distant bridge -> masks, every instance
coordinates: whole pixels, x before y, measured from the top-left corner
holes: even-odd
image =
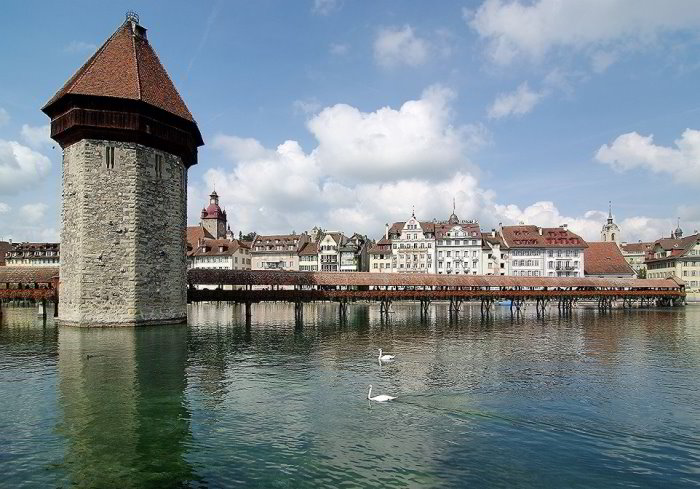
[[[348,303],[359,301],[379,302],[382,316],[387,316],[394,301],[414,301],[420,303],[421,315],[426,315],[432,301],[448,301],[451,315],[459,313],[463,301],[480,301],[482,314],[488,314],[495,301],[510,301],[512,312],[519,313],[528,301],[535,303],[538,314],[543,313],[551,303],[556,303],[559,312],[568,313],[578,300],[595,301],[601,310],[608,310],[618,301],[624,308],[636,305],[670,305],[683,304],[685,297],[684,282],[674,279],[627,279],[552,277],[525,277],[347,272],[310,272],[191,269],[188,273],[188,302],[212,301],[241,303],[246,305],[246,319],[250,320],[252,303],[279,301],[294,303],[297,320],[303,317],[303,304],[307,302],[326,301],[338,302],[340,319],[346,318]],[[45,306],[47,302],[55,302],[54,315],[58,312],[59,267],[0,267],[0,299],[25,299],[35,301]]]
[[[624,308],[636,305],[673,305],[682,303],[685,296],[684,283],[675,279],[662,279],[658,280],[560,277],[523,277],[349,272],[309,272],[190,269],[188,273],[188,301],[224,301],[246,304],[246,318],[250,317],[250,304],[259,302],[280,301],[295,303],[295,313],[301,318],[304,302],[333,301],[338,303],[340,318],[346,316],[348,302],[363,301],[375,301],[380,303],[382,315],[388,315],[392,301],[420,301],[421,314],[427,314],[431,301],[449,301],[450,313],[458,313],[463,301],[480,301],[482,314],[488,314],[495,301],[510,301],[512,311],[519,313],[527,301],[535,302],[538,314],[543,313],[551,302],[555,301],[560,312],[568,312],[578,300],[595,301],[600,309],[608,310],[619,300]]]

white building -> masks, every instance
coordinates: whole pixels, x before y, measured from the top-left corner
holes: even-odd
[[[457,274],[477,275],[482,273],[482,242],[481,231],[477,221],[460,221],[454,211],[447,221],[434,223],[436,258],[436,270],[438,274]]]
[[[413,213],[411,217],[407,222],[397,222],[392,225],[385,234],[392,243],[392,259],[391,272],[408,273],[435,273],[435,224],[428,222],[419,222]]]
[[[299,271],[319,271],[319,264],[318,243],[314,242],[306,242],[299,252]]]
[[[252,270],[278,270],[299,271],[299,252],[305,244],[310,241],[309,236],[305,233],[301,234],[275,235],[260,235],[256,236],[251,246],[252,266]]]
[[[494,229],[490,232],[486,233],[481,233],[482,239],[481,275],[496,275],[505,276],[509,275],[509,265],[510,261],[508,248],[504,244],[503,238],[500,233]]]
[[[6,266],[59,266],[60,258],[60,247],[59,243],[31,243],[25,242],[23,243],[9,243],[10,249],[5,254],[5,260]]]
[[[501,233],[505,246],[509,249],[509,275],[516,276],[584,277],[584,250],[587,246],[586,242],[579,236],[568,230],[566,225],[556,228],[541,228],[532,225],[502,226]]]
[[[368,250],[368,238],[355,232],[351,237],[347,238],[343,244],[339,247],[340,257],[340,271],[346,272],[369,271]]]
[[[318,251],[320,271],[333,272],[339,271],[340,265],[340,252],[339,248],[346,242],[347,238],[340,232],[326,232],[318,243]]]
[[[218,239],[201,239],[193,249],[188,252],[188,268],[220,269],[233,270],[251,270],[250,250],[244,243],[238,240]]]
[[[373,273],[386,273],[391,271],[392,259],[392,242],[385,236],[370,247],[368,251],[369,261],[369,271]]]

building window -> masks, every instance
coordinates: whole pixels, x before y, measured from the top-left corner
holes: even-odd
[[[163,168],[163,156],[160,154],[156,154],[155,157],[155,173],[157,178],[162,178]]]
[[[105,156],[105,164],[107,169],[114,169],[114,153],[115,147],[113,146],[108,146],[106,147]]]

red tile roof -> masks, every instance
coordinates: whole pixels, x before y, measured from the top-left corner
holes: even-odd
[[[304,245],[299,252],[299,255],[306,255],[304,256],[317,255],[318,253],[318,244],[314,242],[309,242]]]
[[[635,277],[635,272],[626,261],[620,250],[615,242],[588,242],[588,247],[584,249],[584,274],[587,276],[611,275],[618,276],[626,276]]]
[[[194,249],[187,255],[191,256],[230,256],[232,255],[241,248],[240,244],[238,240],[216,239],[206,239],[202,244],[202,246],[195,245]]]
[[[567,248],[585,248],[588,244],[579,236],[565,228],[542,228],[532,225],[519,225],[515,226],[503,226],[502,233],[506,246],[510,248],[546,248],[553,247],[558,248],[562,247]]]
[[[684,256],[695,244],[700,242],[700,234],[695,234],[680,238],[663,238],[655,241],[648,253],[654,253],[657,248],[660,248],[668,253],[668,256],[659,258],[647,257],[645,261],[665,260],[674,257]]]
[[[198,226],[188,226],[186,233],[186,241],[189,247],[193,249],[197,246],[199,239],[214,239],[214,237],[200,225]]]
[[[458,227],[462,229],[466,233],[468,237],[473,238],[477,238],[481,239],[481,232],[480,227],[478,223],[465,223],[453,224],[442,222],[434,224],[434,229],[436,238],[442,238],[446,236],[448,232],[452,231],[453,228]]]
[[[653,244],[654,243],[648,242],[639,242],[637,243],[625,243],[621,244],[620,248],[625,252],[632,253],[644,253],[650,250]]]
[[[65,84],[49,101],[42,110],[45,110],[63,97],[71,94],[139,100],[194,123],[192,116],[151,46],[146,38],[146,29],[136,24],[134,32],[131,21],[126,20],[98,50]]]

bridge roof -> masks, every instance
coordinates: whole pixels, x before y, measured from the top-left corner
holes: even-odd
[[[297,286],[433,286],[466,287],[551,287],[602,287],[657,288],[678,289],[682,285],[674,279],[641,279],[553,277],[527,277],[415,274],[355,272],[304,272],[261,270],[230,270],[208,269],[190,269],[188,273],[188,282],[195,284],[251,285],[267,286],[272,285]]]
[[[37,283],[50,283],[59,276],[59,267],[31,266],[13,266],[15,267],[2,266],[0,269],[0,283],[24,284]]]

